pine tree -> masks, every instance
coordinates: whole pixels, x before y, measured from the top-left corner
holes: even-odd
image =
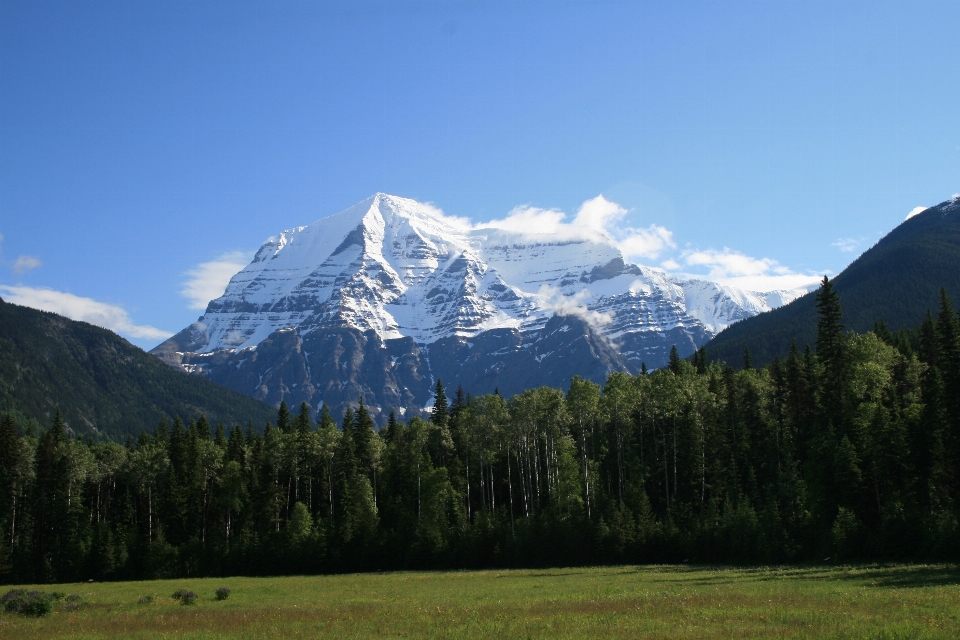
[[[8,552],[15,546],[17,529],[17,512],[23,510],[22,500],[19,495],[21,491],[19,472],[23,462],[19,436],[15,422],[9,414],[4,414],[0,422],[0,539],[0,543]]]
[[[947,412],[950,417],[955,436],[960,436],[960,328],[951,302],[944,289],[940,291],[940,304],[936,324],[936,331],[938,339],[939,367],[942,373],[944,396],[947,402]]]
[[[277,428],[283,433],[289,433],[293,426],[290,423],[290,416],[288,408],[285,401],[281,401],[277,417]]]
[[[448,405],[442,382],[438,379],[435,392],[434,405],[431,414],[431,422],[440,427],[446,426],[449,420]]]
[[[845,339],[843,334],[842,313],[839,296],[833,289],[833,285],[825,275],[817,294],[818,323],[817,328],[817,358],[823,367],[824,375],[821,385],[825,414],[835,425],[842,425],[844,418],[843,396],[845,389],[845,375],[847,360]]]
[[[939,348],[940,338],[937,331],[936,322],[929,308],[920,328],[919,349],[919,357],[931,367],[937,367],[939,364]]]
[[[669,355],[669,370],[678,376],[681,374],[681,361],[677,350],[675,345],[672,345]]]
[[[375,439],[378,437],[374,429],[374,424],[361,396],[359,406],[354,418],[354,430],[352,435],[359,466],[367,476],[372,478],[376,450]]]
[[[462,386],[458,386],[452,406],[450,408],[450,418],[455,421],[461,412],[466,406],[466,398]]]
[[[308,434],[311,430],[311,420],[310,415],[311,411],[309,405],[305,402],[301,402],[299,413],[294,423],[296,432],[302,435]]]
[[[398,422],[396,419],[395,412],[391,411],[389,415],[387,425],[385,431],[381,433],[381,434],[388,443],[394,439],[396,433]]]

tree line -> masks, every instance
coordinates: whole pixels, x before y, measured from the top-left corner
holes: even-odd
[[[282,403],[274,426],[211,426],[206,419],[162,421],[155,430],[127,443],[82,441],[70,436],[59,416],[45,432],[22,431],[9,414],[0,426],[0,579],[6,582],[38,582],[242,574],[273,574],[415,568],[531,566],[650,562],[766,563],[876,559],[957,560],[960,541],[960,331],[957,314],[945,293],[918,331],[891,334],[880,321],[872,332],[860,335],[844,331],[839,298],[826,277],[817,295],[818,319],[816,349],[792,347],[786,356],[758,369],[745,352],[742,369],[710,361],[702,349],[688,362],[672,351],[669,366],[647,374],[613,373],[602,386],[575,376],[567,392],[543,386],[506,399],[497,394],[470,397],[460,389],[449,399],[438,381],[430,420],[393,416],[379,433],[362,400],[337,423],[324,405],[315,424],[306,403],[295,416]]]

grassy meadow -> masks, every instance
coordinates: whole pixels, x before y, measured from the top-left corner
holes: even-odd
[[[260,638],[473,637],[531,638],[960,638],[960,567],[940,566],[873,566],[830,568],[710,568],[659,566],[453,572],[409,572],[302,577],[193,579],[31,586],[27,588],[81,595],[81,607],[69,611],[62,602],[49,616],[37,619],[0,612],[0,638]],[[195,606],[179,605],[170,595],[182,587],[200,595]],[[215,592],[220,586],[232,589],[228,600],[216,602]],[[154,596],[152,603],[140,604],[142,596]]]

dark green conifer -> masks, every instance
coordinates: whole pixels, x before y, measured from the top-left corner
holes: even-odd
[[[320,410],[319,428],[324,429],[332,427],[336,428],[335,422],[330,412],[329,407],[325,402]]]
[[[681,373],[681,361],[677,350],[675,345],[672,345],[669,355],[669,364],[668,366],[670,371],[679,376]]]
[[[354,429],[353,436],[355,443],[355,449],[359,467],[368,475],[372,474],[374,453],[374,439],[378,437],[374,428],[374,424],[361,396],[359,406],[354,418]]]
[[[288,408],[285,401],[281,401],[277,417],[277,427],[282,433],[287,433],[291,430],[292,426],[290,423],[290,416]]]
[[[308,434],[311,430],[310,406],[305,402],[301,402],[299,413],[295,421],[295,430],[301,434]]]
[[[431,414],[431,422],[438,426],[446,426],[449,420],[448,405],[442,381],[438,379],[436,386],[434,400],[434,405]]]

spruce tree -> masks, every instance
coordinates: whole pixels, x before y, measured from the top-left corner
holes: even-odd
[[[937,367],[939,364],[939,350],[940,338],[938,334],[936,323],[929,307],[920,328],[919,349],[919,355],[921,359],[931,367]]]
[[[319,428],[326,429],[331,427],[336,428],[336,423],[332,416],[328,406],[325,402],[320,410]]]
[[[672,345],[669,355],[669,370],[678,376],[681,374],[681,361],[677,350],[675,345]]]
[[[20,438],[13,418],[8,414],[4,414],[0,422],[0,539],[5,543],[8,550],[13,548],[15,536],[17,496],[20,491],[18,472],[22,464],[22,452],[20,446]]]
[[[461,411],[466,407],[466,400],[462,385],[457,388],[453,404],[450,408],[450,416],[451,420],[456,420]]]
[[[289,433],[293,426],[290,423],[290,416],[288,408],[285,401],[281,401],[277,417],[277,427],[282,433]]]
[[[944,289],[941,289],[936,327],[938,340],[939,364],[943,379],[944,397],[947,402],[947,413],[950,417],[952,426],[955,432],[960,430],[960,328],[951,302]],[[960,436],[959,432],[954,436]]]
[[[431,414],[431,422],[436,425],[442,427],[447,425],[449,419],[448,406],[447,400],[441,380],[438,379],[435,392],[434,405]]]
[[[374,460],[376,456],[374,440],[378,437],[374,429],[374,424],[361,396],[359,406],[354,418],[354,430],[352,435],[354,439],[354,446],[359,466],[365,474],[372,477]]]
[[[396,419],[395,412],[391,410],[388,420],[386,429],[384,433],[382,433],[383,436],[388,443],[395,437],[398,423]]]
[[[833,284],[830,280],[825,275],[817,294],[816,306],[818,311],[817,340],[817,358],[822,365],[824,377],[821,386],[825,412],[825,417],[836,425],[842,425],[844,417],[843,397],[845,389],[845,374],[847,363],[845,339],[843,334],[842,313],[839,296],[833,289]]]
[[[311,428],[310,407],[306,402],[301,402],[299,413],[294,422],[295,425],[295,429],[299,434],[304,435],[310,432]]]

